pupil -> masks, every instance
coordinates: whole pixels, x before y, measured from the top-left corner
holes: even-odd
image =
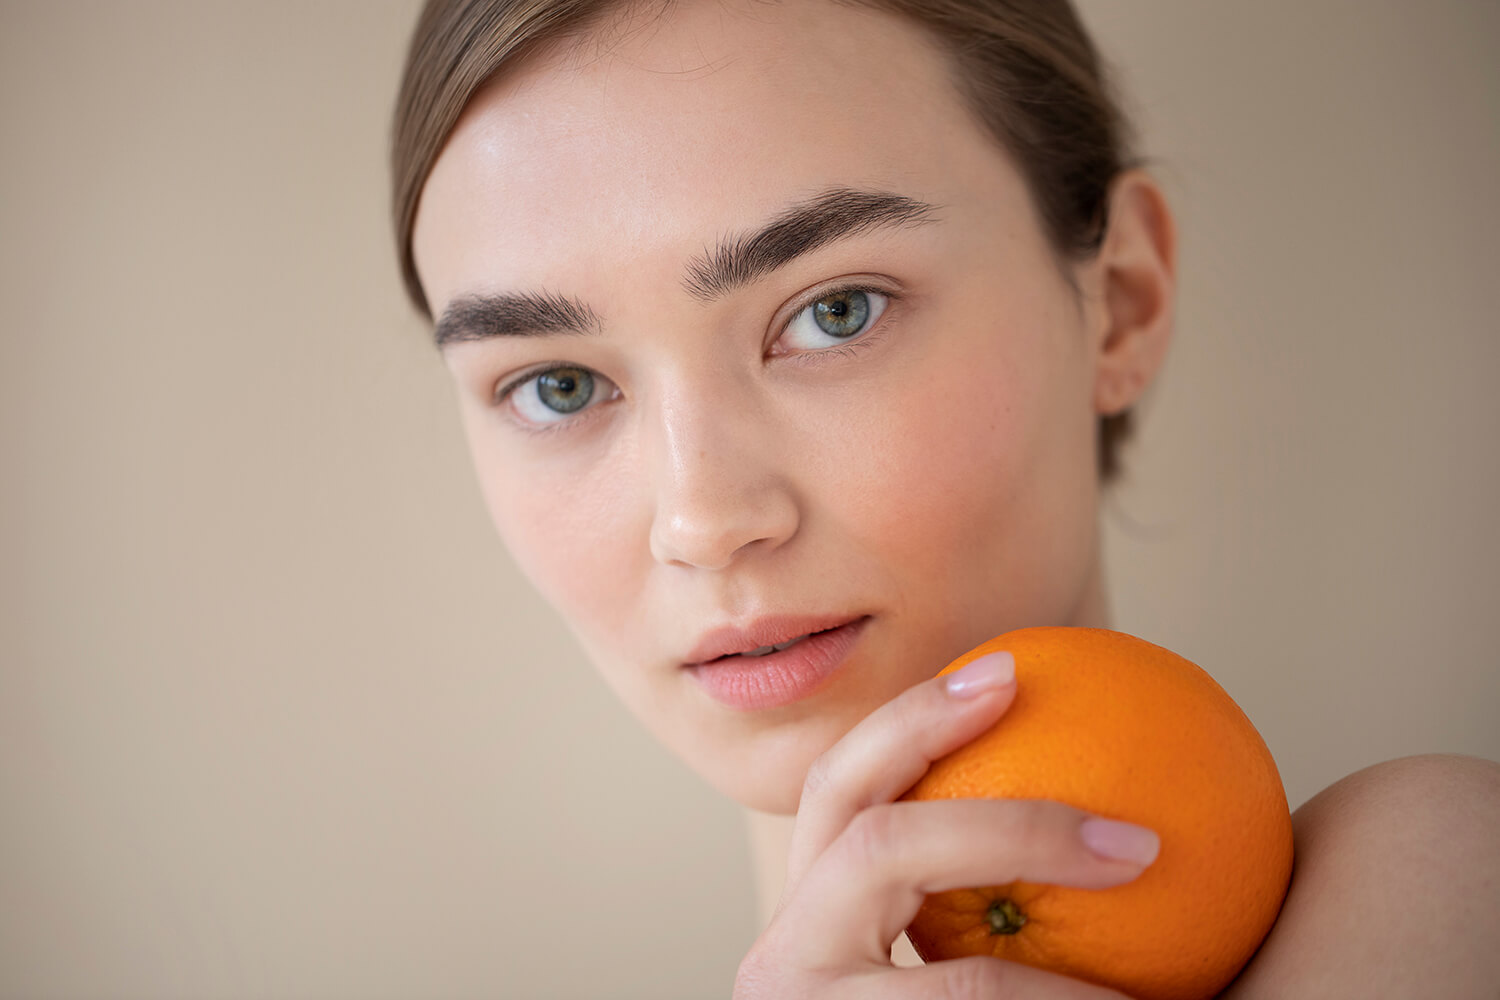
[[[542,375],[537,382],[537,394],[543,404],[556,412],[565,413],[577,411],[586,405],[592,396],[593,378],[588,372],[580,369],[560,369]]]
[[[861,331],[869,315],[869,298],[863,291],[851,290],[831,295],[816,303],[814,309],[815,322],[827,333],[833,336],[847,338]]]

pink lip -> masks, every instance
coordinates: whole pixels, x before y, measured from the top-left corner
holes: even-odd
[[[846,660],[869,621],[868,615],[833,629],[809,636],[788,649],[760,657],[729,656],[718,660],[686,665],[711,697],[733,708],[751,710],[779,707],[797,701],[811,693]]]
[[[723,656],[736,654],[783,642],[813,633],[833,629],[856,620],[860,616],[847,614],[828,615],[769,615],[758,618],[743,626],[724,626],[713,629],[701,637],[694,647],[683,659],[685,667],[712,661]]]

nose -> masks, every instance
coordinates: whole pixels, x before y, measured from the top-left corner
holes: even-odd
[[[655,507],[650,536],[651,553],[658,562],[720,571],[752,551],[768,552],[787,542],[798,530],[800,512],[790,479],[789,457],[773,424],[749,408],[726,398],[692,398],[679,394],[664,402],[657,413],[650,417],[652,445],[648,459],[652,468]]]

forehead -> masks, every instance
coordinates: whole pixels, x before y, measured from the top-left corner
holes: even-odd
[[[666,8],[637,9],[598,29],[579,44],[546,48],[475,94],[440,155],[423,190],[414,232],[414,254],[434,307],[460,293],[521,285],[575,286],[578,272],[620,267],[622,251],[641,264],[659,257],[677,265],[716,236],[761,220],[794,200],[834,186],[893,191],[943,205],[976,173],[992,172],[1002,154],[959,97],[944,52],[916,25],[889,13],[820,0],[683,0]]]

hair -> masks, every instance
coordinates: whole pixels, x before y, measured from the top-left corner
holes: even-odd
[[[1085,261],[1099,251],[1107,227],[1111,181],[1138,161],[1130,150],[1134,140],[1096,49],[1069,0],[835,0],[848,6],[876,8],[902,16],[927,31],[949,55],[957,88],[973,114],[1012,157],[1023,176],[1054,254],[1063,262]],[[433,164],[469,100],[485,84],[546,44],[585,37],[609,13],[640,5],[639,0],[427,0],[412,36],[395,110],[391,152],[394,222],[402,277],[413,304],[428,320],[433,318],[412,257],[412,229],[421,192]],[[1119,449],[1133,429],[1130,409],[1100,419],[1098,469],[1106,486],[1119,476]],[[674,1],[662,0],[663,12]]]

